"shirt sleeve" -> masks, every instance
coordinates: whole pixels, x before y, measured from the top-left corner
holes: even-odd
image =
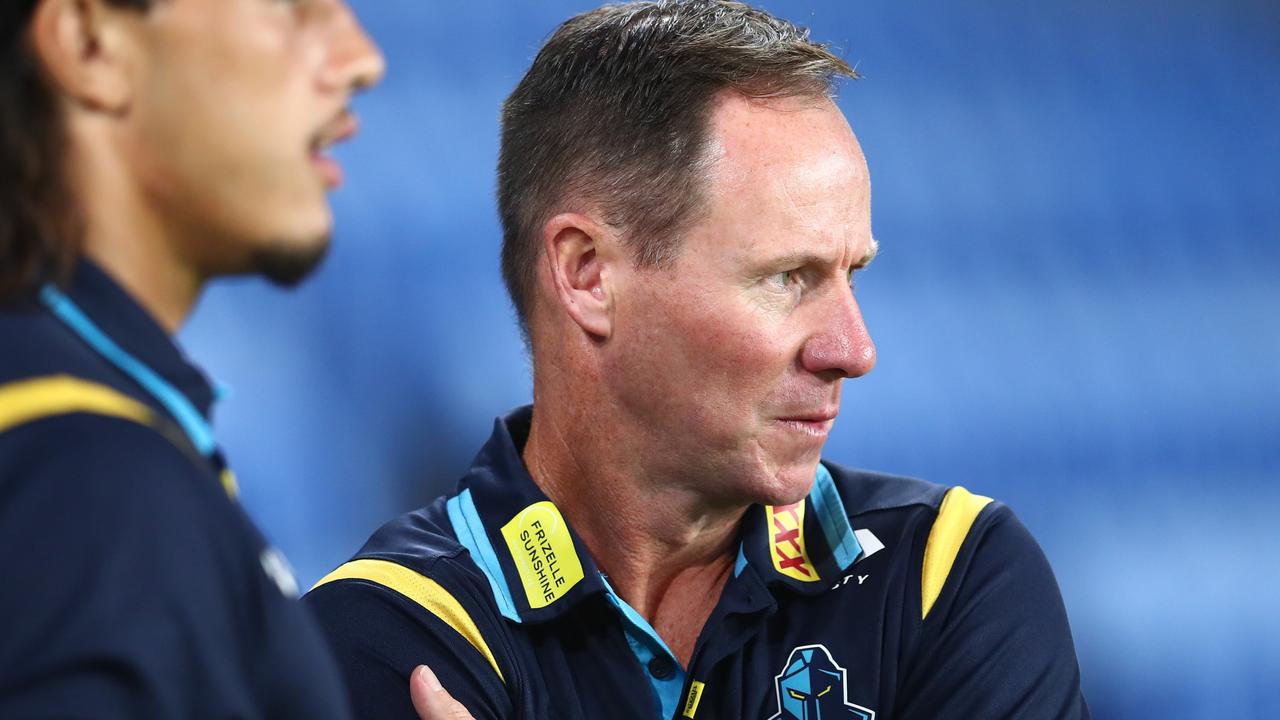
[[[1065,719],[1090,718],[1081,690],[1078,664],[1062,597],[1048,561],[1031,535],[1007,507],[995,502],[983,510],[965,538],[935,605],[922,621],[918,608],[911,622],[917,624],[919,641],[909,660],[900,694],[901,720],[969,720],[973,718]]]
[[[244,553],[227,519],[235,511],[214,478],[153,429],[127,421],[88,415],[74,415],[34,423],[0,435],[0,617],[5,619],[0,638],[0,717],[131,718],[252,717],[252,678],[246,674],[246,643],[258,621],[237,597],[248,581]]]
[[[450,623],[409,597],[377,583],[359,579],[345,579],[321,584],[303,597],[327,636],[348,686],[356,718],[418,719],[410,699],[408,680],[413,669],[422,664],[429,666],[452,697],[466,707],[477,720],[493,720],[516,717],[506,683],[513,681],[509,662],[505,678],[500,676],[496,661],[482,653]],[[500,652],[495,642],[497,619],[488,617],[488,612],[456,605],[449,618],[457,625],[457,611],[465,613],[471,625],[490,639],[487,645]]]

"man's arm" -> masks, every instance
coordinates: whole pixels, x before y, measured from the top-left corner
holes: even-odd
[[[514,710],[507,684],[513,681],[512,670],[496,640],[500,619],[478,610],[470,597],[465,605],[458,600],[467,594],[457,590],[451,592],[435,581],[406,568],[383,561],[363,561],[382,564],[351,575],[367,575],[322,582],[303,598],[329,640],[345,679],[357,718],[419,718],[413,703],[437,696],[433,693],[410,699],[410,679],[417,667],[428,664],[448,691],[432,718],[467,717],[447,714],[453,698],[478,720],[514,717]]]
[[[983,718],[1089,718],[1089,711],[1081,693],[1078,665],[1063,602],[1055,578],[1040,547],[1007,507],[993,503],[982,511],[965,537],[940,593],[912,622],[920,622],[919,640],[905,670],[899,717],[905,720],[931,720]]]

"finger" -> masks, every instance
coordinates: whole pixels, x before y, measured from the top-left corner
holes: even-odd
[[[410,690],[412,703],[421,720],[474,720],[469,712],[445,691],[435,674],[426,665],[420,665],[412,672],[410,678]]]

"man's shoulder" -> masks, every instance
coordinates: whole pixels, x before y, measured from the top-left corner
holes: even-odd
[[[94,378],[103,374],[108,365],[37,303],[18,303],[0,307],[0,338],[4,338],[4,352],[0,354],[0,385],[30,377],[58,373]]]
[[[135,504],[163,508],[165,503],[185,505],[226,498],[214,473],[181,446],[140,417],[100,414],[88,410],[42,417],[5,428],[0,433],[0,503],[34,494],[53,498],[94,497],[98,513],[110,507],[125,508]]]
[[[372,594],[398,596],[397,600],[429,610],[440,601],[463,606],[469,614],[486,613],[492,603],[490,588],[484,573],[458,538],[446,510],[447,497],[441,497],[427,506],[402,515],[386,523],[374,533],[354,556],[320,580],[307,595],[313,603],[319,594],[331,599]]]
[[[33,489],[56,480],[47,490],[67,494],[75,493],[78,486],[116,486],[112,496],[120,502],[145,502],[148,495],[175,500],[174,495],[203,494],[212,470],[189,446],[178,427],[159,411],[155,400],[37,302],[27,300],[0,306],[0,334],[5,349],[0,354],[0,484],[10,490],[21,484]],[[196,478],[197,486],[182,480]]]
[[[208,590],[191,601],[225,597],[216,591],[228,572],[237,573],[260,552],[262,541],[237,506],[228,498],[218,477],[153,428],[121,418],[79,413],[46,419],[0,434],[0,515],[13,553],[26,552],[33,558],[57,558],[51,564],[32,563],[3,551],[15,576],[40,580],[27,590],[26,605],[44,596],[66,599],[74,593],[77,578],[98,577],[102,566],[111,566],[113,582],[94,592],[93,602],[105,608],[125,606],[127,593],[146,585],[149,594],[192,598],[192,586]]]
[[[101,375],[87,378],[69,373],[15,377],[11,373],[0,381],[0,514],[4,515],[7,536],[33,546],[52,547],[64,545],[93,549],[87,557],[137,547],[161,548],[173,561],[173,572],[185,573],[188,565],[179,557],[185,552],[206,557],[213,550],[240,549],[245,539],[240,511],[228,498],[222,482],[210,466],[191,449],[177,428],[158,418],[153,408]],[[12,362],[0,362],[12,371]]]
[[[81,651],[87,642],[120,649],[142,636],[129,623],[111,624],[108,619],[132,618],[167,601],[200,608],[208,623],[224,620],[214,611],[232,606],[229,575],[239,581],[241,569],[258,558],[235,508],[212,473],[199,466],[170,441],[146,425],[119,418],[80,413],[46,419],[0,434],[0,507],[5,543],[0,543],[0,553],[12,583],[0,596],[0,608],[26,619],[23,630],[5,650],[30,644],[30,667]],[[75,620],[66,630],[52,630],[58,622]],[[59,607],[65,618],[51,613]]]
[[[867,528],[902,539],[917,538],[919,550],[939,561],[937,566],[949,569],[956,556],[966,557],[978,546],[978,538],[991,536],[993,530],[1010,526],[1020,527],[1011,509],[1001,502],[959,485],[944,485],[915,478],[855,469],[824,461],[838,491],[851,525],[856,528]],[[1008,539],[1002,532],[1000,542],[1020,542],[1031,538],[1018,536]],[[922,557],[912,557],[911,563],[922,562]]]
[[[830,473],[846,510],[851,518],[870,513],[915,508],[938,510],[951,487],[916,478],[853,468],[825,460],[823,464]]]
[[[441,498],[426,507],[398,517],[380,528],[353,557],[320,580],[303,598],[338,657],[356,705],[390,715],[407,710],[407,696],[401,684],[417,664],[428,662],[452,688],[470,687],[477,693],[468,697],[505,698],[504,682],[514,673],[505,623],[488,580],[456,535],[447,511],[447,498]]]
[[[465,547],[458,541],[445,509],[446,497],[441,497],[426,506],[399,516],[386,523],[373,533],[351,560],[378,559],[397,563],[424,574],[434,572],[437,565],[451,566],[459,563],[466,565],[471,561],[463,555]]]
[[[902,622],[907,672],[898,694],[905,704],[897,708],[903,716],[929,716],[939,707],[961,708],[971,717],[1022,716],[1015,708],[1046,708],[1063,717],[1089,717],[1079,690],[1079,671],[1061,594],[1046,556],[1028,530],[1006,504],[959,485],[943,485],[918,479],[854,469],[823,461],[843,503],[862,553],[857,566],[836,585],[889,575],[895,581],[882,584]],[[862,595],[845,593],[828,596],[839,602],[858,602]],[[877,596],[876,607],[886,607]]]

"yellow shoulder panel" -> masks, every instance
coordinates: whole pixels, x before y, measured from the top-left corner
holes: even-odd
[[[964,488],[957,486],[948,491],[944,498],[928,538],[924,556],[922,572],[922,620],[928,615],[941,592],[962,544],[978,514],[993,499],[973,494]]]
[[[415,602],[429,612],[442,620],[462,636],[486,658],[500,678],[505,684],[505,679],[489,647],[472,619],[456,598],[437,582],[397,563],[376,559],[359,559],[344,564],[320,580],[312,589],[335,581],[351,579],[364,580],[386,587]]]
[[[149,407],[109,387],[66,375],[56,375],[19,381],[0,386],[0,432],[47,417],[82,412],[126,419],[149,425],[152,416]]]
[[[55,375],[18,381],[0,386],[0,432],[45,418],[75,413],[87,413],[130,420],[142,424],[154,427],[155,416],[149,407],[107,386],[68,375]],[[220,478],[224,491],[234,500],[238,495],[238,485],[234,475],[229,469],[224,469]]]

